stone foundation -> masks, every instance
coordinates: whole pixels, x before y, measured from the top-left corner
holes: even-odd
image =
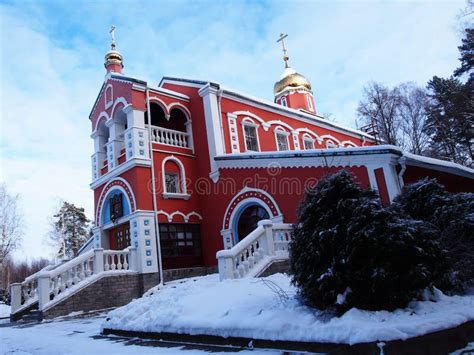
[[[286,260],[282,261],[274,262],[267,267],[259,276],[260,277],[265,277],[278,273],[288,273],[290,268],[289,264],[289,260]]]

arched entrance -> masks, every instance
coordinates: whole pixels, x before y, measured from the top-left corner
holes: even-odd
[[[236,236],[236,242],[240,241],[253,231],[257,227],[260,220],[269,219],[270,216],[267,210],[261,206],[257,204],[252,204],[245,207],[238,218]]]

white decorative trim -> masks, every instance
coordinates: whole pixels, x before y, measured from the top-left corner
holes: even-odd
[[[97,208],[96,213],[96,225],[102,225],[101,217],[98,212],[102,212],[104,204],[105,204],[107,196],[115,189],[120,190],[126,198],[128,203],[130,207],[130,215],[132,212],[132,206],[136,206],[134,207],[137,208],[136,199],[132,188],[128,181],[120,177],[117,177],[107,182],[107,183],[103,188],[99,197],[98,202],[103,201]],[[119,185],[114,186],[109,190],[107,192],[107,187],[116,181],[120,181],[126,186],[129,191],[132,198],[131,202],[129,198],[128,193],[124,188]],[[106,192],[104,196],[104,191]]]
[[[110,108],[113,104],[114,100],[113,99],[113,86],[112,84],[108,84],[105,89],[104,94],[104,105],[105,109],[106,109]],[[110,101],[107,101],[107,92],[110,88],[111,92],[110,97]]]
[[[254,114],[249,111],[236,111],[231,113],[234,114],[232,115],[240,116],[242,115],[247,116],[256,120],[260,122],[260,123],[266,132],[270,127],[270,125],[264,120],[255,114]]]
[[[173,155],[171,155],[162,160],[162,173],[163,195],[164,198],[170,198],[171,196],[175,196],[175,198],[184,198],[179,196],[190,196],[187,194],[186,181],[186,176],[184,164],[176,157]],[[168,161],[172,161],[178,165],[180,172],[179,178],[181,182],[181,193],[171,193],[166,191],[165,166]]]
[[[98,127],[100,122],[102,118],[105,118],[105,122],[107,122],[110,120],[110,116],[106,113],[108,112],[102,111],[104,112],[101,112],[96,121],[96,123],[94,129],[94,130],[91,135],[91,138],[95,138],[95,137],[97,134]]]
[[[217,97],[219,90],[209,84],[207,84],[198,91],[199,96],[202,97],[204,108],[204,114],[206,131],[210,165],[210,174],[218,169],[214,159],[217,156],[224,154],[225,150],[223,133],[221,128],[222,124],[222,119],[220,113],[219,105]]]
[[[332,140],[336,145],[341,146],[341,142],[336,138],[329,134],[325,134],[325,135],[320,136],[321,141],[328,140]]]
[[[251,118],[247,117],[244,117],[241,122],[243,139],[244,143],[245,152],[252,152],[254,151],[248,149],[245,134],[245,126],[249,126],[255,128],[256,137],[257,141],[257,148],[259,153],[261,150],[259,138],[258,130],[260,126],[259,125],[254,123],[254,122]]]
[[[341,126],[336,123],[327,120],[323,117],[318,115],[303,112],[268,101],[257,98],[231,90],[223,88],[223,97],[234,101],[253,106],[264,110],[268,112],[274,113],[306,123],[317,127],[321,127],[360,139],[364,136],[372,141],[375,141],[374,137],[369,135],[364,132]]]
[[[227,113],[229,132],[228,131],[230,141],[231,151],[233,153],[239,153],[240,151],[240,144],[238,135],[237,120],[237,115],[236,115],[232,113]]]
[[[278,125],[286,127],[286,128],[292,132],[296,130],[293,127],[286,123],[280,120],[272,120],[267,122],[267,124],[271,126],[272,125]]]
[[[191,197],[192,196],[188,194],[178,193],[174,193],[164,192],[161,194],[163,199],[178,199],[189,200]]]
[[[125,98],[121,97],[120,97],[116,99],[113,106],[110,117],[110,120],[113,120],[114,118],[116,108],[119,104],[123,104],[125,108],[128,104],[129,105]]]
[[[280,135],[284,135],[286,138],[287,149],[282,151],[290,151],[291,149],[289,142],[289,137],[290,133],[286,131],[283,127],[279,126],[277,126],[274,130],[274,135],[277,151],[281,151],[278,144],[278,136]]]
[[[159,215],[163,215],[167,217],[169,223],[172,223],[174,216],[178,215],[183,217],[185,223],[188,223],[191,216],[195,216],[199,218],[199,220],[202,220],[203,219],[201,215],[198,213],[194,211],[189,212],[191,213],[185,214],[180,211],[175,211],[170,214],[163,210],[160,210],[156,212]]]
[[[342,141],[340,144],[341,147],[345,147],[349,146],[353,147],[357,147],[357,145],[353,142],[349,140],[344,140],[346,141]]]
[[[165,116],[168,121],[170,114],[168,107],[164,101],[163,101],[158,97],[153,96],[149,96],[149,101],[151,105],[151,103],[155,103],[157,104],[163,109]],[[150,114],[149,120],[148,124],[151,124],[151,114]]]

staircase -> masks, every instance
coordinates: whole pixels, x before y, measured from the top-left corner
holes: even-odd
[[[129,247],[123,250],[113,250],[93,249],[86,252],[69,261],[55,265],[50,265],[25,279],[22,283],[11,284],[11,320],[15,321],[23,318],[41,320],[46,313],[59,313],[50,311],[62,304],[62,311],[68,313],[80,309],[74,309],[74,305],[64,306],[64,302],[90,286],[105,278],[132,275],[138,275],[137,253],[136,248]]]
[[[288,247],[291,237],[292,224],[274,223],[270,220],[263,220],[258,222],[258,227],[238,243],[230,249],[224,250],[217,252],[218,265],[220,280],[248,277],[256,277],[260,275],[273,263],[288,260],[289,256]]]

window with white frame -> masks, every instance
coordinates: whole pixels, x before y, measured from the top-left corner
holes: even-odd
[[[166,193],[181,193],[180,185],[179,180],[179,174],[174,172],[165,172],[165,185]]]
[[[277,147],[279,151],[284,151],[289,150],[289,145],[288,138],[289,134],[287,132],[280,129],[278,129],[275,131]]]
[[[282,97],[280,101],[282,106],[288,107],[286,106],[288,106],[286,97]]]
[[[305,151],[306,150],[310,149],[314,149],[314,140],[311,138],[307,136],[303,138],[303,143]]]
[[[310,95],[306,95],[307,102],[308,108],[310,111],[314,111],[312,100],[311,96]]]
[[[338,146],[335,142],[331,140],[327,140],[326,143],[326,147],[329,148],[338,148]]]
[[[250,122],[245,122],[244,120],[243,125],[243,130],[244,134],[245,146],[247,151],[259,151],[258,141],[257,130],[257,126],[254,124]]]

